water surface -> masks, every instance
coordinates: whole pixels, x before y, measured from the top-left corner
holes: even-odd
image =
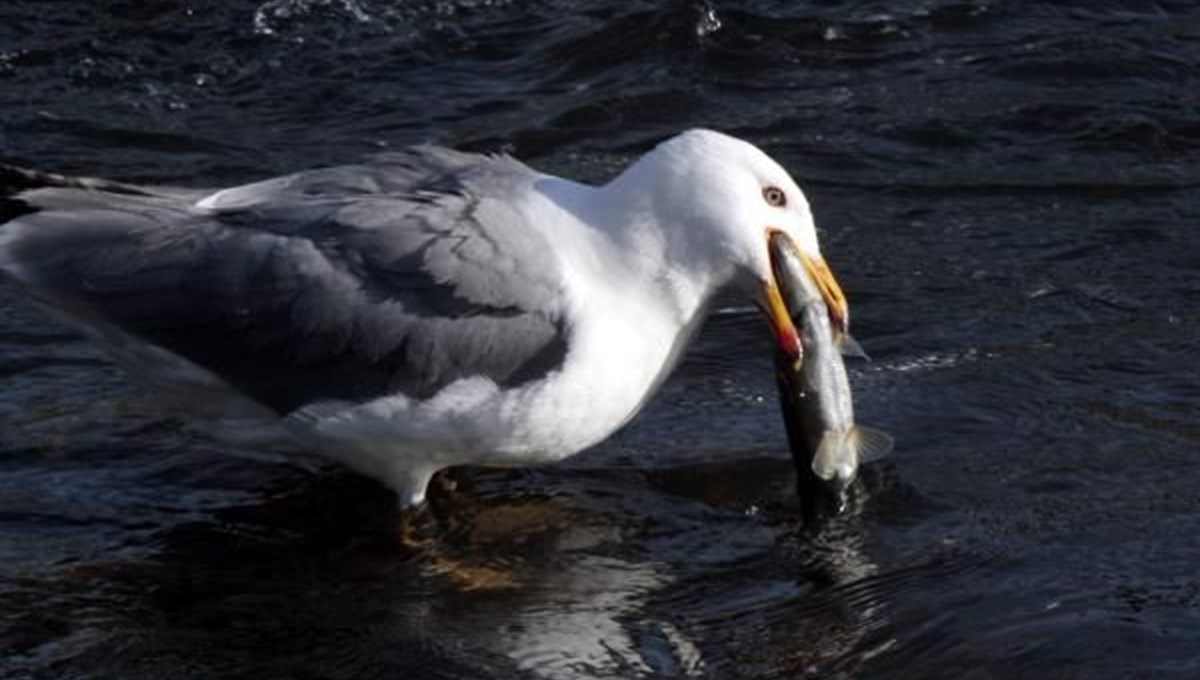
[[[610,441],[565,465],[517,471],[459,470],[440,507],[448,532],[437,549],[417,556],[396,546],[392,499],[374,483],[338,469],[298,465],[224,448],[154,411],[154,402],[97,352],[0,284],[0,678],[1187,678],[1200,677],[1200,426],[1197,422],[1200,278],[1200,9],[1190,2],[821,1],[790,3],[251,0],[209,3],[12,0],[0,7],[0,157],[40,168],[156,183],[218,186],[425,141],[514,154],[544,169],[599,181],[662,138],[693,125],[719,128],[756,142],[791,169],[811,198],[828,258],[852,301],[857,335],[875,361],[851,366],[860,418],[895,435],[897,451],[865,479],[858,504],[816,534],[800,528],[764,329],[752,310],[725,299],[694,350],[644,414]]]

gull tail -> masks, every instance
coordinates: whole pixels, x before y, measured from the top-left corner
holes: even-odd
[[[879,430],[861,425],[856,425],[844,432],[828,431],[823,436],[812,461],[812,470],[820,478],[826,481],[836,480],[844,486],[854,480],[859,464],[875,461],[887,455],[893,449],[894,441],[891,436]]]

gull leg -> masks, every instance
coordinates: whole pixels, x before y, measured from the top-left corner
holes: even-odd
[[[403,546],[418,550],[431,550],[439,540],[447,538],[446,533],[454,527],[453,495],[457,488],[456,482],[447,475],[447,468],[427,474],[414,475],[407,485],[409,492],[401,495],[400,526],[400,539]]]
[[[429,482],[426,502],[434,518],[434,522],[440,526],[440,535],[447,540],[453,541],[459,533],[465,526],[465,520],[460,515],[465,511],[463,506],[456,497],[459,485],[452,475],[452,468],[444,468],[434,473]]]
[[[430,493],[444,497],[451,497],[458,489],[458,483],[453,477],[451,473],[452,468],[444,468],[433,474],[430,483]]]
[[[443,527],[427,501],[418,505],[400,509],[400,543],[406,548],[413,551],[427,573],[445,578],[456,587],[464,591],[505,589],[514,586],[516,582],[513,574],[508,569],[470,561],[466,558],[456,556],[450,546],[443,541]]]
[[[399,537],[401,545],[418,552],[432,551],[436,546],[439,526],[436,518],[433,514],[427,502],[422,502],[418,505],[401,508],[399,522]]]
[[[413,552],[426,574],[444,579],[458,589],[465,591],[485,591],[512,588],[518,583],[512,569],[504,565],[492,564],[476,553],[480,547],[465,537],[467,552],[461,555],[456,547],[461,541],[455,538],[457,530],[465,530],[471,523],[469,517],[460,516],[464,509],[456,506],[453,497],[458,485],[443,470],[435,474],[429,482],[428,495],[419,502],[401,507],[399,521],[399,537],[401,545]]]

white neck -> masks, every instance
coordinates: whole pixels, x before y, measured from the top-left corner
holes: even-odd
[[[667,202],[657,195],[654,175],[661,172],[653,153],[644,156],[607,184],[599,187],[584,185],[557,178],[547,178],[538,188],[561,208],[580,218],[580,222],[595,228],[599,243],[608,242],[615,261],[602,262],[605,277],[629,276],[643,285],[649,284],[657,291],[679,325],[691,325],[703,311],[714,293],[729,283],[735,272],[733,265],[715,249],[696,224],[688,224],[690,215],[687,211],[670,211],[662,208]]]

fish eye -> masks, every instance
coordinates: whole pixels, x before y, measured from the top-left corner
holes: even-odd
[[[780,188],[770,185],[763,188],[762,193],[764,199],[770,206],[783,208],[787,205],[787,199],[785,194]]]

